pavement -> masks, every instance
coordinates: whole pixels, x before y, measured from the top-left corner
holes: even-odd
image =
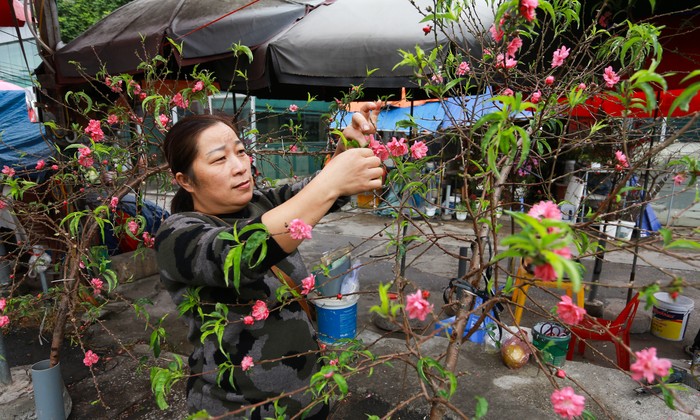
[[[175,383],[168,401],[170,408],[162,412],[157,408],[150,390],[149,373],[143,362],[155,362],[164,366],[177,355],[188,355],[191,348],[185,337],[186,329],[168,295],[161,287],[152,252],[141,254],[123,254],[113,258],[113,265],[123,282],[116,291],[117,300],[107,306],[98,323],[83,332],[84,345],[102,356],[92,372],[82,364],[82,350],[67,342],[62,352],[61,369],[72,403],[70,419],[180,419],[186,417],[184,382]],[[450,403],[468,416],[474,416],[478,396],[488,401],[487,419],[554,419],[550,398],[554,382],[575,388],[579,394],[587,393],[586,408],[597,418],[630,419],[675,419],[700,418],[700,391],[684,385],[679,385],[677,412],[666,408],[662,397],[650,393],[640,394],[634,391],[641,385],[615,366],[614,346],[604,342],[592,343],[595,349],[564,363],[568,379],[561,379],[546,375],[533,359],[522,368],[513,371],[503,364],[500,355],[484,345],[468,342],[461,347],[457,367],[458,385]],[[376,291],[379,283],[390,281],[403,263],[394,259],[388,241],[396,231],[395,219],[378,216],[367,210],[355,210],[328,215],[313,231],[313,239],[305,242],[301,249],[308,266],[316,265],[323,252],[350,244],[356,247],[352,258],[363,263],[359,273],[362,291]],[[395,408],[391,419],[424,419],[429,415],[429,404],[421,396],[421,382],[412,368],[396,360],[391,367],[380,364],[369,377],[365,371],[349,378],[350,392],[346,399],[335,404],[332,419],[366,419],[368,414],[383,416]],[[443,306],[442,293],[449,280],[457,276],[459,248],[467,246],[470,232],[467,222],[436,220],[432,220],[436,244],[417,244],[409,249],[404,264],[408,286],[430,291],[430,299],[437,309]],[[10,396],[9,388],[0,393],[0,419],[33,418],[31,387],[24,379],[31,364],[48,357],[49,347],[35,328],[10,331],[5,337],[8,359],[19,391]],[[689,369],[689,361],[682,347],[691,343],[700,326],[700,290],[688,287],[683,294],[695,301],[697,309],[691,312],[683,340],[671,341],[650,334],[651,309],[640,306],[631,337],[631,348],[635,351],[654,346],[659,356],[670,359],[677,368]],[[681,276],[690,281],[698,280],[700,269],[699,253],[686,253],[679,259],[642,249],[634,269],[634,285],[664,284],[673,276]],[[607,252],[595,296],[609,319],[624,306],[633,267],[629,254]],[[365,294],[358,301],[357,335],[377,355],[407,353],[407,342],[416,339],[391,331],[369,314],[369,307],[379,302],[374,294]],[[520,325],[530,327],[544,318],[557,299],[551,292],[557,289],[533,289]],[[151,325],[161,324],[169,333],[161,357],[156,362],[148,348],[150,329],[145,328],[146,316],[135,317],[134,304],[144,307]],[[420,347],[420,354],[441,357],[447,345],[447,338],[437,336],[424,340]],[[594,260],[585,259],[587,281],[591,279]],[[511,305],[502,314],[503,322],[512,326]],[[416,228],[429,232],[427,224],[416,221]],[[509,232],[510,226],[505,216],[503,232]],[[413,364],[417,359],[405,355]]]

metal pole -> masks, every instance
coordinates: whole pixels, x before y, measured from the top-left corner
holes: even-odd
[[[9,363],[7,360],[7,353],[5,349],[4,336],[0,330],[0,385],[10,385],[12,382],[11,372],[9,367]]]
[[[646,210],[647,191],[649,179],[649,174],[651,167],[651,161],[652,157],[650,156],[647,161],[646,166],[646,170],[644,176],[644,183],[642,191],[642,202],[639,215],[633,233],[632,239],[635,243],[632,267],[630,274],[628,291],[626,300],[628,304],[632,298],[633,292],[632,286],[634,283],[636,276],[636,270],[639,248],[639,241],[641,224]],[[650,151],[653,147],[656,134],[656,125],[653,125],[649,149]],[[658,107],[654,113],[654,119],[658,118]],[[658,103],[660,92],[657,92],[657,102]],[[658,134],[661,136],[662,132]]]

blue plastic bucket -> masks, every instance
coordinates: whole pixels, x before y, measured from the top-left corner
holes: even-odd
[[[484,343],[486,335],[488,334],[487,330],[492,327],[488,325],[494,323],[492,319],[486,316],[479,327],[469,338],[469,341],[480,344]],[[452,334],[452,326],[455,321],[455,316],[454,316],[438,321],[434,326],[435,330],[439,330],[440,333],[449,336]],[[472,329],[481,316],[475,313],[469,315],[463,334],[463,337]],[[478,306],[483,303],[483,299],[479,296],[475,296],[474,306]],[[496,317],[493,309],[490,313],[492,317]]]
[[[316,307],[317,323],[317,331],[319,340],[327,344],[332,344],[342,339],[352,339],[356,337],[357,315],[357,302],[359,299],[359,295],[351,295],[340,299],[334,298],[322,299],[318,299],[313,302]]]

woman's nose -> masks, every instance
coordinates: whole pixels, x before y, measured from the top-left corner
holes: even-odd
[[[231,160],[230,158],[231,165],[231,169],[232,173],[237,174],[245,172],[246,168],[246,165],[241,159],[233,158]]]

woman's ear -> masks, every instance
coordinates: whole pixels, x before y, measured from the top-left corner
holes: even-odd
[[[194,189],[193,184],[188,176],[184,174],[181,172],[177,172],[175,176],[175,179],[180,186],[181,187],[187,191],[191,193],[192,193]]]

